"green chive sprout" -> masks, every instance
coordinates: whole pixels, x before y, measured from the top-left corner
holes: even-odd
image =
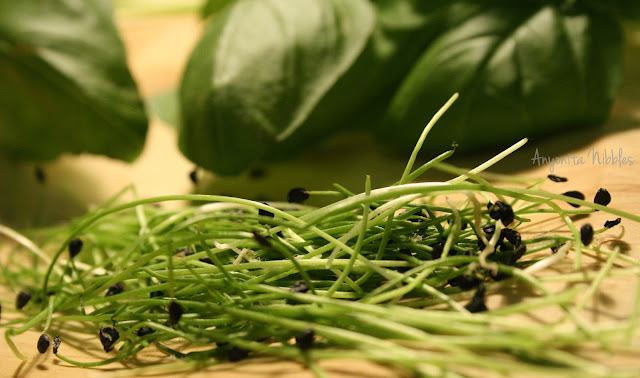
[[[301,362],[319,377],[325,375],[317,362],[325,359],[350,358],[399,367],[419,375],[468,376],[523,374],[534,376],[635,376],[638,370],[589,358],[593,347],[611,353],[623,352],[638,357],[638,314],[640,306],[640,284],[635,289],[632,308],[626,319],[605,323],[588,321],[584,310],[607,279],[633,276],[640,282],[640,261],[610,245],[609,229],[624,219],[640,223],[640,216],[610,207],[603,193],[591,204],[575,191],[558,194],[542,190],[547,178],[527,179],[485,174],[486,170],[527,142],[520,142],[469,172],[444,163],[453,149],[414,169],[415,162],[429,131],[458,96],[452,97],[425,128],[397,184],[375,189],[369,176],[360,195],[337,184],[333,190],[296,192],[288,202],[259,202],[230,196],[191,194],[124,200],[130,188],[71,223],[42,230],[30,230],[24,235],[0,225],[0,232],[16,242],[1,263],[3,285],[38,299],[28,306],[25,294],[19,294],[15,307],[24,310],[2,323],[6,342],[18,358],[26,359],[12,340],[29,330],[84,333],[101,344],[109,358],[77,361],[58,353],[61,338],[54,337],[55,357],[78,367],[94,367],[130,360],[150,347],[177,359],[130,369],[132,375],[157,374],[266,356]],[[599,211],[620,217],[599,229],[576,227],[573,215],[587,216]],[[455,175],[451,180],[440,182],[414,182],[431,168]],[[336,201],[321,208],[301,204],[309,193],[337,197]],[[561,319],[523,321],[526,315],[548,309],[561,311]],[[528,293],[506,303],[490,302],[506,291]],[[188,201],[192,204],[176,210],[157,206],[166,201]],[[561,223],[564,228],[544,229],[549,218]],[[551,290],[558,283],[567,283],[567,290]],[[551,175],[551,181],[567,181]]]

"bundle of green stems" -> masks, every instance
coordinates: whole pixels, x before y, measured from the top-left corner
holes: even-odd
[[[94,367],[128,359],[152,347],[177,358],[159,360],[159,364],[126,370],[126,374],[140,375],[192,369],[258,356],[275,356],[304,363],[318,376],[326,375],[317,361],[334,358],[364,360],[397,367],[407,374],[426,376],[465,376],[510,375],[633,376],[637,371],[585,358],[579,350],[595,348],[607,353],[638,353],[637,338],[640,280],[633,294],[633,308],[624,321],[594,323],[587,321],[583,311],[606,278],[617,276],[640,277],[640,261],[600,243],[609,228],[594,226],[591,236],[575,225],[572,216],[602,211],[637,223],[640,217],[593,202],[540,190],[546,179],[505,178],[513,186],[492,186],[481,173],[526,142],[522,141],[473,170],[465,171],[442,162],[453,153],[453,149],[414,169],[416,157],[434,123],[455,99],[455,95],[426,127],[398,183],[374,190],[368,176],[361,194],[356,194],[337,184],[334,190],[303,192],[311,196],[332,196],[337,200],[323,208],[296,203],[261,202],[219,195],[176,195],[123,201],[125,194],[135,192],[129,188],[70,224],[19,233],[2,225],[0,231],[16,241],[3,260],[1,282],[15,292],[31,297],[14,318],[2,321],[6,341],[18,358],[27,359],[11,339],[31,329],[53,337],[69,331],[96,336],[106,351],[104,360],[78,361],[65,357],[63,336],[56,357],[78,367]],[[483,297],[510,287],[529,287],[534,294],[517,303],[487,309]],[[540,216],[564,221],[566,234],[539,231],[529,237],[519,231]],[[536,323],[523,321],[519,315],[554,307],[564,314],[560,319]],[[446,182],[410,183],[432,167],[458,176]],[[572,272],[538,275],[548,267],[573,261]],[[583,262],[584,255],[603,260],[598,270],[588,269]],[[192,204],[179,209],[164,209],[163,201],[186,201]],[[551,282],[581,283],[559,292],[549,289]],[[5,313],[13,311],[10,304],[4,304]]]

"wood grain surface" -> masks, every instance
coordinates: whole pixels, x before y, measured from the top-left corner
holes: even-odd
[[[140,196],[149,196],[202,191],[233,194],[239,196],[281,199],[292,186],[326,189],[333,182],[339,182],[353,188],[362,188],[364,174],[372,174],[375,186],[387,185],[397,179],[406,161],[406,156],[393,155],[363,136],[344,136],[316,149],[294,161],[265,166],[265,176],[257,180],[246,177],[222,178],[207,175],[198,188],[192,187],[187,175],[193,167],[177,150],[175,130],[154,118],[143,155],[138,161],[130,165],[95,156],[65,156],[44,166],[48,181],[44,187],[37,186],[32,174],[33,165],[0,160],[0,178],[5,184],[1,190],[0,209],[3,222],[20,226],[38,224],[64,219],[81,213],[92,205],[102,201],[128,184],[134,183]],[[538,177],[553,173],[571,178],[567,183],[546,183],[544,189],[559,193],[569,190],[581,190],[590,198],[601,187],[607,188],[614,198],[609,206],[640,214],[640,33],[630,31],[627,50],[627,80],[610,121],[604,127],[567,132],[551,138],[533,141],[494,168],[498,172]],[[118,24],[123,34],[133,72],[144,95],[151,96],[175,87],[179,81],[188,53],[197,39],[201,26],[195,16],[118,16]],[[15,357],[4,341],[0,341],[0,377],[81,377],[95,375],[98,370],[135,372],[136,367],[145,366],[149,361],[131,361],[98,369],[77,369],[55,358],[50,353],[39,355],[35,349],[38,332],[28,332],[15,338],[17,346],[31,358],[24,363]],[[608,278],[587,309],[592,320],[625,319],[631,311],[631,295],[636,285],[635,278]],[[215,374],[231,377],[304,377],[312,375],[299,364],[266,359],[230,365],[224,364],[204,370],[171,374],[197,377]],[[358,361],[329,361],[320,364],[333,376],[388,377],[405,373]],[[92,360],[105,358],[96,337],[64,335],[65,356],[80,360]],[[625,253],[640,259],[640,224],[625,222]],[[505,292],[492,295],[488,300],[488,306],[493,309],[516,300],[524,293]],[[640,362],[623,355],[606,355],[599,353],[592,358],[640,368]],[[470,167],[493,155],[497,151],[488,151],[482,154],[454,159],[456,165]],[[13,293],[1,292],[4,320],[13,317]],[[534,164],[536,149],[541,157],[574,157],[563,164]],[[633,164],[615,164],[602,160],[604,153],[633,159]],[[612,217],[600,212],[589,216],[590,222],[599,224]],[[552,318],[558,314],[547,312],[532,315],[529,320]],[[596,259],[586,261],[597,267],[600,262]],[[553,269],[570,269],[568,263]],[[617,235],[621,229],[612,229],[610,235]],[[602,161],[593,158],[597,152]]]

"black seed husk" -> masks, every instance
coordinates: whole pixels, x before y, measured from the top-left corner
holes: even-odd
[[[472,276],[463,274],[457,277],[453,278],[448,281],[448,284],[455,287],[459,287],[464,290],[468,290],[478,286],[481,281],[479,278]]]
[[[192,255],[193,253],[189,247],[185,247],[179,249],[174,252],[174,255],[180,257],[184,257]]]
[[[586,199],[585,198],[584,194],[578,191],[569,191],[564,193],[563,194],[563,195],[574,198],[582,200]],[[581,205],[569,203],[572,207],[578,208]]]
[[[42,167],[40,166],[36,166],[34,169],[34,175],[36,179],[40,184],[44,184],[46,181],[46,176],[44,171]]]
[[[174,325],[178,323],[180,319],[184,312],[182,306],[178,303],[174,301],[172,301],[169,306],[169,320],[170,324]]]
[[[118,294],[122,293],[124,290],[124,285],[120,282],[118,282],[110,287],[105,295],[105,297],[107,297]]]
[[[252,179],[258,179],[263,178],[266,174],[266,169],[262,167],[255,167],[249,170],[249,177]]]
[[[59,346],[61,345],[61,339],[59,335],[56,335],[53,340],[53,353],[56,354],[58,353]]]
[[[522,244],[521,244],[512,252],[511,257],[509,263],[511,266],[515,265],[520,258],[523,257],[527,250],[526,245]]]
[[[290,292],[297,293],[306,293],[309,289],[305,281],[301,280],[296,282],[291,286],[290,291]]]
[[[314,341],[314,333],[313,329],[309,328],[308,328],[304,330],[301,333],[295,337],[297,347],[302,350],[306,350],[310,349],[313,345]]]
[[[550,174],[547,176],[551,181],[556,182],[566,182],[569,180],[565,177],[562,177],[551,174]]]
[[[19,292],[16,298],[16,307],[19,311],[21,309],[28,304],[32,297],[30,293],[26,291],[23,291]]]
[[[488,310],[484,302],[485,290],[484,284],[480,283],[477,288],[476,292],[469,303],[464,307],[469,311],[473,313],[483,312]]]
[[[37,348],[40,354],[44,354],[48,349],[50,345],[50,339],[48,335],[46,334],[41,334],[37,342]]]
[[[513,245],[517,247],[521,245],[521,235],[517,231],[510,229],[504,228],[506,229],[502,229],[501,234],[503,236]]]
[[[561,243],[561,244],[554,246],[551,247],[551,249],[553,253],[557,253],[558,250],[563,246],[564,246],[565,243]]]
[[[495,225],[491,224],[486,224],[488,225],[483,226],[483,228],[482,228],[485,233],[485,234],[489,235],[493,235],[495,232]]]
[[[198,260],[202,262],[204,263],[211,264],[213,265],[213,261],[207,256],[208,257],[203,257]]]
[[[228,352],[228,360],[232,362],[236,362],[244,359],[248,357],[249,353],[247,350],[237,347],[232,347]]]
[[[270,241],[258,232],[254,230],[255,231],[252,231],[253,236],[256,241],[259,244],[264,247],[268,247],[267,248],[272,246]]]
[[[586,224],[581,227],[580,231],[580,235],[582,244],[586,246],[590,244],[593,239],[593,234],[594,234],[592,226],[590,224]]]
[[[155,332],[155,330],[149,327],[145,326],[143,326],[137,330],[137,336],[141,337],[144,336],[151,334]]]
[[[429,246],[433,249],[431,252],[432,259],[437,259],[441,257],[444,248],[442,244],[443,243],[437,242]]]
[[[604,188],[600,188],[597,192],[594,198],[594,203],[604,206],[607,206],[611,201],[611,196],[609,192],[605,189]]]
[[[195,168],[189,173],[189,177],[190,181],[194,184],[197,184],[198,182],[198,175],[197,168]]]
[[[261,209],[260,208],[258,212],[260,216],[270,217],[273,218],[274,216],[275,215],[271,212],[266,210]],[[267,204],[265,203],[264,203],[265,205]]]
[[[605,221],[604,226],[604,227],[609,228],[611,228],[621,223],[621,218],[617,218],[617,219],[609,221]]]
[[[493,206],[491,206],[489,215],[493,219],[498,220],[498,219],[502,222],[505,227],[512,223],[514,219],[514,215],[513,210],[511,206],[501,201],[497,201]]]
[[[80,253],[83,247],[83,243],[81,239],[77,238],[75,238],[69,242],[68,249],[70,257],[73,258]]]
[[[299,187],[297,187],[290,190],[287,195],[287,201],[290,203],[302,203],[308,199],[309,198],[309,194],[307,190],[303,188]]]
[[[112,348],[119,338],[119,333],[114,327],[110,326],[105,326],[100,328],[99,335],[100,340],[105,352],[109,352]]]

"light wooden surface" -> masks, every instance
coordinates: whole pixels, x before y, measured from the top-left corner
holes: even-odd
[[[182,193],[194,190],[187,177],[193,166],[178,153],[174,130],[155,119],[151,126],[148,142],[141,158],[131,165],[91,156],[72,157],[68,156],[44,165],[48,177],[45,186],[38,186],[32,176],[33,166],[0,160],[0,177],[4,183],[13,182],[11,186],[4,185],[0,197],[0,214],[10,222],[25,225],[66,218],[80,213],[88,207],[105,199],[129,183],[134,183],[141,196]],[[610,206],[640,214],[639,182],[640,164],[640,82],[640,34],[636,33],[629,39],[627,81],[610,121],[602,128],[574,131],[550,139],[534,140],[496,167],[497,171],[533,176],[543,176],[550,173],[551,164],[536,166],[532,162],[536,148],[541,156],[557,157],[569,155],[582,158],[582,164],[577,160],[570,164],[555,165],[553,173],[570,178],[568,183],[546,183],[545,189],[559,193],[569,190],[580,190],[590,198],[600,186],[606,188],[613,194]],[[397,179],[406,161],[406,156],[393,156],[367,139],[357,139],[359,148],[351,148],[355,137],[344,137],[314,151],[292,163],[283,163],[267,166],[264,178],[250,180],[246,176],[224,179],[207,176],[198,191],[211,191],[251,197],[283,198],[287,190],[295,185],[324,190],[333,182],[340,182],[356,190],[362,186],[364,174],[372,174],[375,186],[387,185]],[[181,74],[183,65],[201,27],[194,16],[157,16],[153,17],[119,17],[119,23],[129,52],[132,69],[143,93],[148,96],[175,86]],[[94,374],[95,370],[76,369],[54,358],[49,351],[44,357],[38,354],[35,347],[38,333],[30,332],[15,338],[19,348],[31,358],[23,363],[15,357],[4,342],[0,341],[1,376],[27,377],[82,377]],[[620,278],[606,280],[595,300],[588,306],[592,320],[624,319],[631,310],[631,293],[636,284],[635,279]],[[204,376],[211,372],[230,377],[300,377],[312,375],[297,363],[253,360],[249,363],[223,365],[187,375]],[[321,364],[333,376],[389,377],[400,373],[385,368],[353,361],[333,361]],[[104,357],[96,338],[74,340],[69,334],[64,345],[66,356],[80,360],[92,360]],[[626,221],[624,241],[628,244],[628,254],[640,259],[640,225]],[[634,163],[622,165],[594,161],[594,152],[618,155],[620,149],[623,156],[632,159]],[[523,294],[506,292],[491,297],[487,305],[493,309],[517,299]],[[497,151],[488,151],[484,154],[454,159],[456,165],[471,167]],[[622,364],[634,364],[640,368],[640,361],[630,361],[624,355],[606,356],[600,354],[595,357]],[[0,294],[4,309],[3,318],[11,316],[12,296],[5,292]],[[590,223],[598,224],[614,217],[599,213],[589,216]],[[555,316],[551,313],[534,314],[544,319]],[[107,366],[110,371],[123,369],[122,365]],[[613,229],[611,235],[617,235],[620,229]],[[351,147],[349,152],[344,151],[345,146]]]

